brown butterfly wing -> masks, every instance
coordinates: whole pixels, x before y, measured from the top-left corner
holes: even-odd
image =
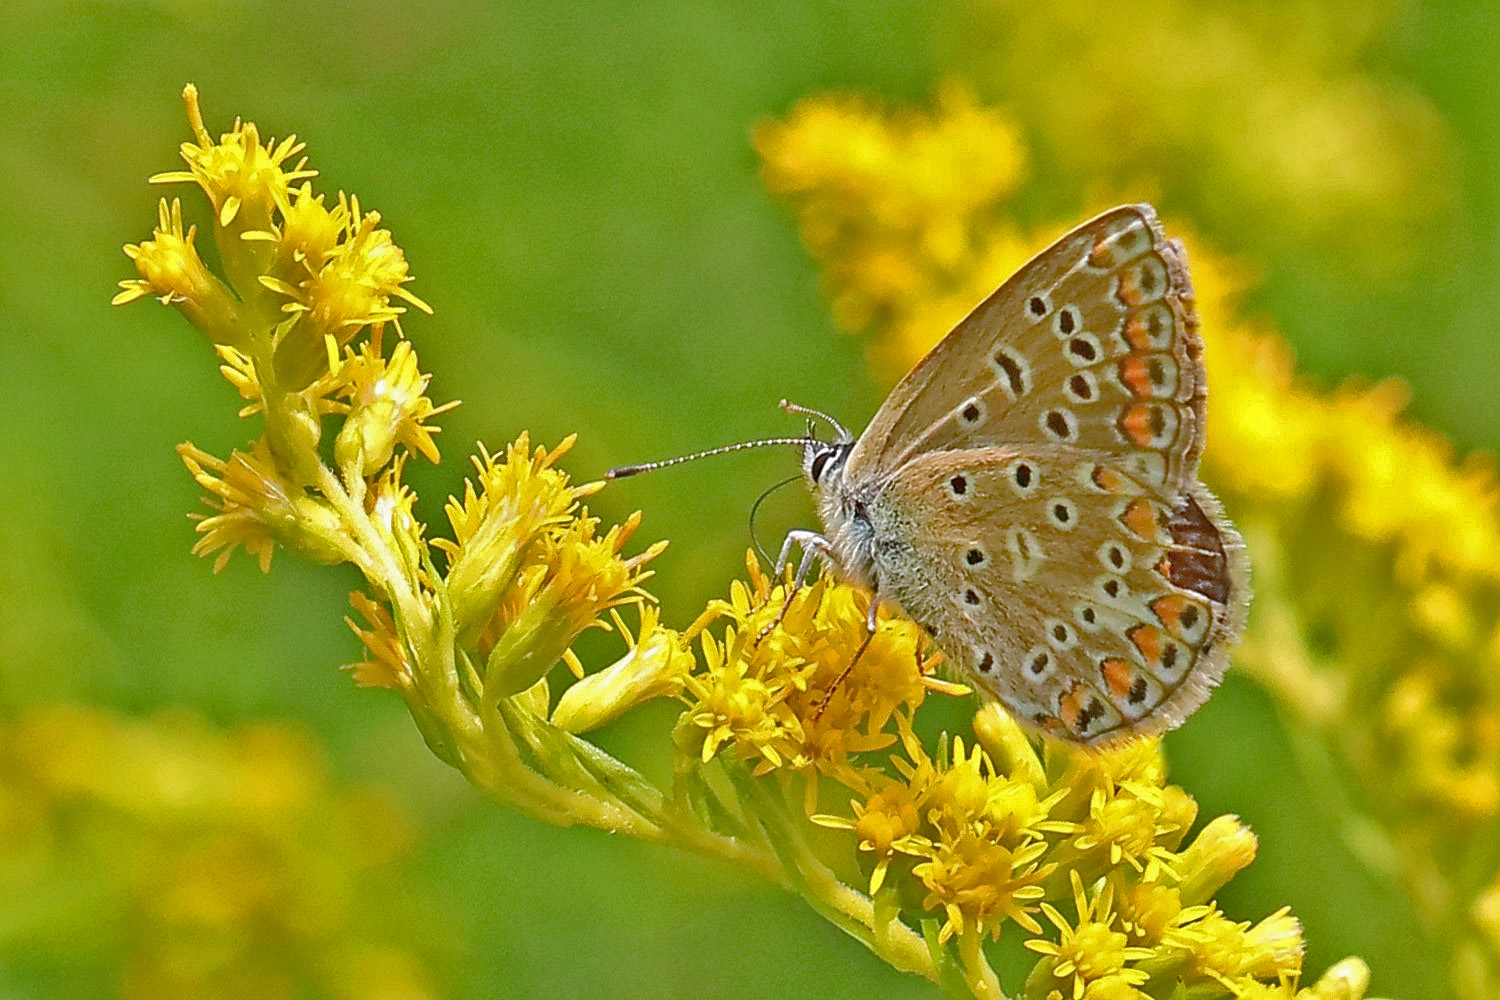
[[[1131,474],[1171,493],[1192,484],[1203,444],[1205,381],[1192,289],[1181,244],[1167,239],[1150,205],[1119,206],[1074,230],[1032,260],[975,309],[898,384],[858,442],[846,465],[850,481],[879,481],[922,452],[1036,441],[1115,454]]]
[[[1203,702],[1225,672],[1228,643],[1241,629],[1248,599],[1248,567],[1242,543],[1211,495],[1197,484],[1170,494],[1121,467],[1117,457],[1053,443],[920,454],[872,496],[868,508],[878,543],[875,570],[879,592],[928,629],[964,678],[1003,703],[1022,723],[1083,744],[1102,745],[1174,727]]]

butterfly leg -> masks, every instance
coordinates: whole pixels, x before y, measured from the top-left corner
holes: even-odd
[[[874,621],[874,610],[878,602],[872,596],[871,611],[869,622],[870,626],[864,639],[849,662],[839,674],[819,701],[812,715],[812,721],[816,722],[821,719],[834,693],[842,686],[869,646],[875,634]]]
[[[815,532],[806,530],[793,530],[788,533],[773,569],[775,577],[780,578],[790,564],[791,553],[794,546],[800,545],[803,550],[803,555],[788,587],[782,607],[774,619],[763,628],[752,643],[751,650],[755,649],[773,630],[781,625],[816,558],[832,559],[832,546],[825,537]]]

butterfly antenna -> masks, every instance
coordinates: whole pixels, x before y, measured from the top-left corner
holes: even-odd
[[[750,509],[748,521],[752,544],[764,563],[774,568],[774,563],[769,555],[759,542],[755,532],[755,524],[759,510],[766,499],[774,492],[802,478],[801,474],[795,474],[772,485],[763,491],[755,501]]]
[[[609,470],[604,477],[608,480],[616,480],[663,468],[717,455],[730,453],[756,447],[784,445],[802,448],[807,445],[807,438],[775,438],[742,442],[718,447],[668,459],[620,467]]]
[[[823,412],[793,403],[786,399],[782,399],[779,405],[785,411],[791,413],[797,413],[821,419],[831,426],[837,434],[840,441],[852,441],[853,437],[847,429],[833,417]]]

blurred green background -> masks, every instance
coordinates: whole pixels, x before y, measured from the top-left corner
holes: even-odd
[[[1057,60],[1071,75],[1113,88],[1154,70],[1132,57],[1128,25],[1118,31],[1119,62],[1071,64],[1066,31],[1036,40],[1048,7],[987,9],[976,3],[9,3],[0,14],[0,701],[8,720],[35,703],[64,698],[133,715],[186,706],[220,725],[258,719],[294,721],[325,745],[338,781],[378,786],[410,814],[415,841],[397,891],[422,905],[392,908],[393,931],[437,965],[445,995],[532,998],[607,990],[617,997],[930,997],[924,984],[899,977],[791,898],[725,866],[580,830],[554,830],[481,801],[432,759],[395,697],[358,690],[336,666],[360,656],[341,620],[354,575],[280,560],[268,578],[240,557],[217,577],[188,551],[199,503],[172,447],[186,438],[218,455],[250,438],[207,345],[176,315],[147,303],[111,310],[115,282],[134,274],[120,246],[149,236],[159,190],[144,182],[178,165],[176,146],[188,137],[178,92],[186,81],[199,87],[210,133],[254,119],[264,134],[307,141],[321,190],[353,192],[384,216],[417,280],[409,287],[437,309],[408,323],[435,398],[464,400],[444,422],[445,466],[413,477],[436,518],[476,439],[497,448],[525,429],[546,444],[578,431],[580,442],[566,465],[580,480],[609,467],[801,426],[775,410],[784,395],[860,424],[879,404],[861,344],[834,328],[788,214],[760,186],[749,130],[760,117],[784,113],[798,98],[831,89],[921,103],[950,74],[979,78],[985,99],[1014,109],[1022,124],[1046,123],[1047,88],[987,70],[1011,57],[1007,44],[1058,39]],[[1250,17],[1262,35],[1350,32],[1346,60],[1373,86],[1397,88],[1429,118],[1421,212],[1402,230],[1401,247],[1314,234],[1300,220],[1217,209],[1218,193],[1205,185],[1161,184],[1163,209],[1193,219],[1221,249],[1246,255],[1263,279],[1249,308],[1285,334],[1305,370],[1327,384],[1356,373],[1411,383],[1415,413],[1468,451],[1500,442],[1500,14],[1493,2],[1200,4],[1177,14],[1201,26],[1183,45],[1231,41]],[[1374,966],[1373,995],[1441,996],[1422,932],[1399,898],[1355,863],[1341,845],[1327,809],[1295,778],[1267,698],[1236,679],[1168,744],[1174,778],[1198,798],[1205,816],[1236,812],[1262,836],[1259,861],[1226,890],[1225,911],[1241,920],[1288,905],[1305,921],[1313,973],[1350,952]],[[655,568],[668,623],[681,626],[740,571],[749,505],[764,486],[793,471],[783,452],[747,453],[612,486],[593,503],[608,521],[646,510],[642,538],[671,538]],[[97,996],[97,985],[65,962],[31,968],[0,914],[0,993],[7,996]],[[1085,190],[1048,187],[1048,165],[1066,159],[1029,134],[1039,165],[1019,208],[1046,220],[1074,205]],[[777,495],[758,531],[769,539],[813,513],[792,491]],[[665,707],[604,735],[604,744],[630,753],[671,717]],[[1161,149],[1164,176],[1190,171],[1182,149]]]

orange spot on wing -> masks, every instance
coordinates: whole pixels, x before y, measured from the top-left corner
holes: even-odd
[[[1122,332],[1123,338],[1134,352],[1145,352],[1152,346],[1144,318],[1138,313],[1127,319]]]
[[[1142,540],[1153,541],[1159,540],[1161,521],[1151,502],[1143,498],[1132,499],[1118,519],[1131,533]]]
[[[1092,475],[1092,480],[1096,487],[1108,493],[1122,493],[1129,492],[1130,481],[1122,474],[1115,470],[1102,466],[1095,466]]]
[[[1127,630],[1127,636],[1142,654],[1148,663],[1155,665],[1160,663],[1163,655],[1163,636],[1160,630],[1153,626],[1142,624],[1138,624]]]
[[[1147,447],[1152,443],[1153,437],[1151,426],[1151,410],[1146,404],[1134,404],[1125,410],[1119,422],[1120,427],[1131,441],[1143,447]]]
[[[1169,594],[1156,599],[1150,606],[1153,612],[1170,632],[1178,633],[1182,632],[1182,615],[1189,605],[1188,601],[1180,595]]]
[[[1088,265],[1094,268],[1101,269],[1110,267],[1112,254],[1108,241],[1101,239],[1094,244],[1088,255]]]
[[[1118,369],[1122,381],[1136,398],[1150,398],[1154,388],[1150,375],[1148,362],[1144,357],[1134,355],[1125,357],[1119,364]]]
[[[1126,273],[1120,277],[1117,292],[1117,298],[1128,307],[1135,307],[1141,303],[1141,292],[1138,280],[1134,274]]]
[[[1111,693],[1117,697],[1122,698],[1126,697],[1130,692],[1134,682],[1135,672],[1132,666],[1125,660],[1113,656],[1100,661],[1100,671]]]
[[[1058,709],[1059,715],[1066,727],[1071,730],[1076,730],[1076,724],[1082,712],[1084,699],[1087,695],[1087,688],[1082,684],[1076,684],[1060,698]]]

